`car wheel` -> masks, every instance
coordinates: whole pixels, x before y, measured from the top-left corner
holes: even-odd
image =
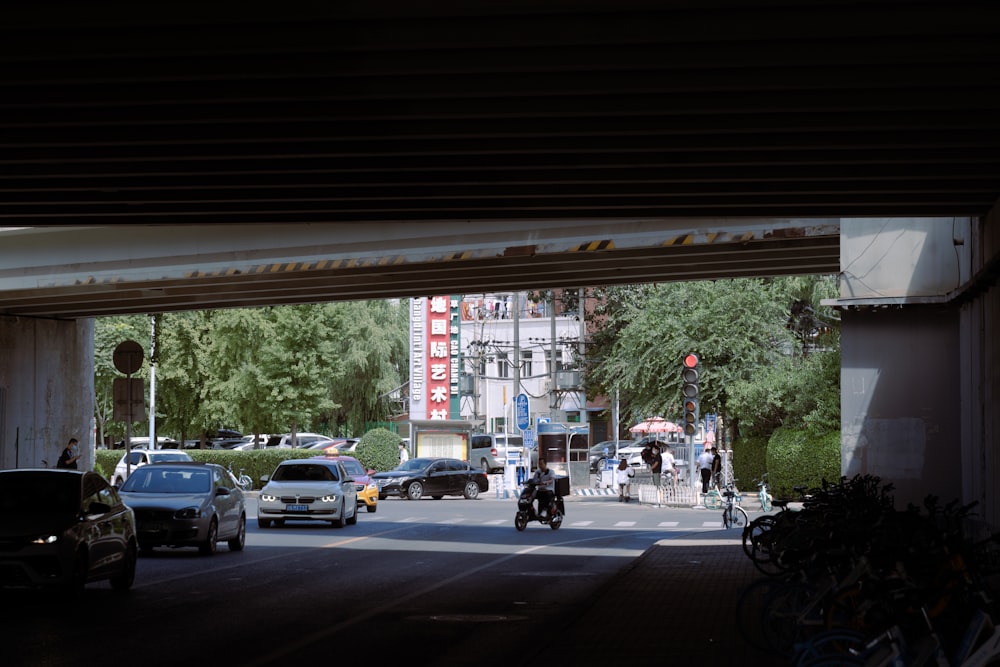
[[[246,527],[246,519],[245,515],[241,515],[237,533],[234,537],[228,540],[227,544],[230,551],[242,551],[245,545]]]
[[[467,499],[474,499],[478,498],[480,491],[478,484],[474,481],[471,480],[466,483],[464,491],[464,497]]]
[[[406,488],[406,496],[411,500],[420,500],[423,494],[423,485],[419,482],[413,482]]]
[[[346,525],[345,516],[345,506],[343,502],[342,503],[340,509],[338,518],[332,521],[331,520],[331,525],[336,528],[342,528]]]
[[[379,500],[384,500],[387,498],[387,494],[379,494],[378,497]]]
[[[377,511],[377,504],[373,504],[371,505],[367,505],[367,510],[369,513],[373,513]]]
[[[489,465],[488,461],[484,458],[483,458],[480,463],[480,468],[482,468],[489,475],[492,471],[491,467]]]
[[[262,529],[266,529],[270,527],[272,523],[270,519],[267,519],[259,517],[257,518],[258,527]]]
[[[356,525],[358,518],[358,511],[357,506],[355,503],[353,507],[353,512],[351,516],[347,520],[347,525]]]
[[[113,590],[118,591],[125,591],[131,588],[134,581],[136,571],[137,553],[136,546],[132,543],[128,544],[123,558],[122,569],[120,573],[110,579],[110,584]]]
[[[114,484],[112,485],[116,487],[116,488],[120,488],[124,482],[123,478],[119,476],[115,480]]]
[[[199,545],[199,553],[204,556],[210,556],[216,553],[217,549],[218,533],[218,525],[216,519],[213,517],[210,523],[206,540]]]

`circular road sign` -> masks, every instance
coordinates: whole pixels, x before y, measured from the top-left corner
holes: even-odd
[[[113,355],[113,362],[116,369],[120,372],[129,375],[136,373],[141,368],[144,357],[144,351],[140,344],[134,341],[128,340],[119,344],[115,349]]]

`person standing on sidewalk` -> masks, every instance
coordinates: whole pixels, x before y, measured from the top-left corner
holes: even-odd
[[[616,482],[619,488],[619,502],[630,502],[630,486],[631,480],[634,476],[634,471],[627,461],[625,457],[622,457],[616,470]]]
[[[78,445],[78,440],[75,438],[70,438],[66,447],[61,453],[57,462],[57,468],[64,469],[78,469],[78,461],[81,456]]]
[[[654,485],[658,490],[661,485],[661,476],[663,464],[663,458],[661,454],[660,447],[654,444],[649,462],[652,479]]]
[[[713,456],[710,448],[706,447],[698,457],[697,461],[699,466],[702,483],[702,494],[707,494],[710,480],[712,472]]]

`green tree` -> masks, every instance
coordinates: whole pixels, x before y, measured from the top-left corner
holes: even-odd
[[[730,424],[742,425],[755,432],[768,432],[792,416],[804,420],[806,412],[816,425],[829,423],[834,403],[839,421],[839,381],[828,388],[819,384],[830,380],[829,370],[835,365],[828,355],[838,355],[833,332],[835,321],[828,322],[827,347],[817,346],[817,331],[803,328],[792,312],[820,312],[813,300],[830,288],[828,278],[797,278],[740,279],[618,287],[605,289],[600,317],[606,320],[606,328],[594,336],[588,355],[589,393],[618,394],[626,413],[635,421],[654,415],[676,420],[680,414],[681,358],[691,351],[700,357],[700,413],[722,413],[730,416]],[[838,401],[830,401],[830,392],[837,393]],[[807,364],[805,351],[812,353]]]
[[[399,388],[408,376],[409,311],[405,305],[394,301],[367,301],[338,304],[338,327],[340,334],[335,344],[343,372],[331,386],[331,395],[339,407],[330,415],[337,433],[346,435],[363,432],[367,424],[386,420],[392,413],[391,393]]]
[[[113,422],[114,397],[113,392],[114,379],[126,377],[114,367],[113,352],[119,344],[127,340],[138,342],[147,352],[149,346],[150,326],[148,316],[109,316],[95,319],[94,331],[94,359],[95,417],[98,429],[97,440],[101,444],[110,436],[114,441],[125,436],[125,424]],[[148,357],[135,377],[148,377]],[[148,421],[142,414],[136,422]]]

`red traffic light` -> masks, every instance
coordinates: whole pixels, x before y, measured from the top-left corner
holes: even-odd
[[[684,367],[689,369],[693,369],[697,367],[699,360],[697,355],[693,353],[690,353],[684,356],[683,363]]]

